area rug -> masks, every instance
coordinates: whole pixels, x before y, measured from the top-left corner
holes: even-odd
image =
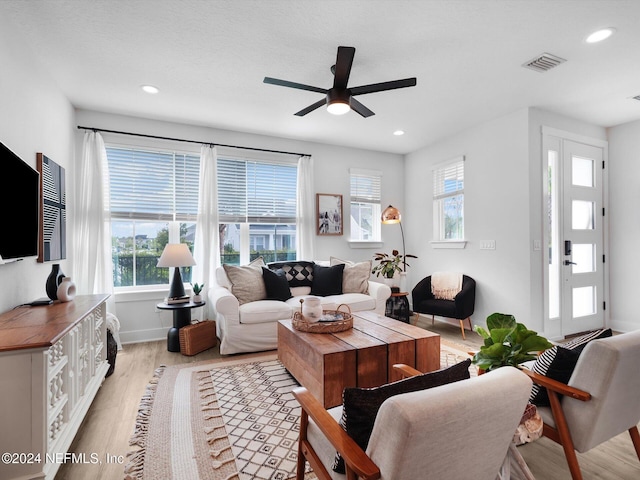
[[[129,453],[125,474],[126,480],[186,480],[191,479],[214,480],[243,480],[256,479],[283,480],[295,477],[300,409],[291,392],[298,385],[273,354],[227,361],[217,361],[158,368],[149,384],[141,401],[134,431],[129,444],[136,448]],[[446,367],[468,358],[468,354],[443,342],[441,346],[441,366]],[[316,477],[309,471],[304,478],[310,480]],[[469,370],[475,376],[475,366]]]

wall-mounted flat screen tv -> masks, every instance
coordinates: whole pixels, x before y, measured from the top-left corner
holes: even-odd
[[[39,201],[39,173],[16,155],[8,148],[0,142],[0,226],[0,262],[14,260],[38,255]]]

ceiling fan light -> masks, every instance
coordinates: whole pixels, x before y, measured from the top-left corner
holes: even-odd
[[[342,115],[347,113],[350,109],[350,105],[342,101],[335,101],[328,104],[327,109],[328,112],[334,115]]]

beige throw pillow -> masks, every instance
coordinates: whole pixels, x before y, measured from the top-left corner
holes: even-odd
[[[262,300],[267,298],[265,285],[262,274],[262,268],[265,264],[262,257],[259,257],[247,265],[243,266],[222,265],[232,285],[231,291],[238,300],[240,305],[258,300]]]
[[[340,264],[346,264],[343,273],[343,284],[342,293],[357,293],[368,294],[368,283],[372,266],[371,261],[366,261],[355,263],[351,261],[341,259],[334,257],[330,257],[330,265],[332,266]]]

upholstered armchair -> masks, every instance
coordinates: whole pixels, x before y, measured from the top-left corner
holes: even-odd
[[[427,314],[432,316],[432,324],[436,315],[442,317],[451,318],[459,320],[462,336],[465,340],[465,335],[464,320],[468,320],[470,330],[472,327],[470,318],[474,311],[475,303],[475,295],[476,283],[474,279],[464,274],[462,280],[462,290],[455,296],[454,300],[447,300],[435,298],[432,292],[431,283],[432,276],[428,276],[419,282],[412,291],[413,312]]]
[[[486,480],[495,480],[512,444],[512,439],[528,400],[532,384],[525,374],[513,367],[504,367],[477,377],[427,389],[393,396],[383,402],[377,414],[367,448],[364,452],[338,423],[342,414],[342,405],[328,411],[304,388],[295,389],[294,394],[302,408],[299,444],[297,480],[303,480],[307,460],[319,479],[359,479],[413,480],[421,478],[440,478]],[[331,467],[338,450],[346,464],[346,475],[334,472]],[[478,413],[484,408],[489,408],[498,415]],[[452,452],[464,452],[465,461]],[[474,404],[478,408],[467,408]]]
[[[627,430],[631,437],[636,453],[640,460],[640,434],[637,426],[640,421],[640,376],[637,369],[640,364],[640,331],[633,332],[590,341],[580,355],[569,381],[567,385],[531,371],[523,370],[536,383],[547,389],[550,407],[536,407],[544,422],[543,435],[562,445],[573,480],[582,480],[582,476],[576,452],[584,453]]]

